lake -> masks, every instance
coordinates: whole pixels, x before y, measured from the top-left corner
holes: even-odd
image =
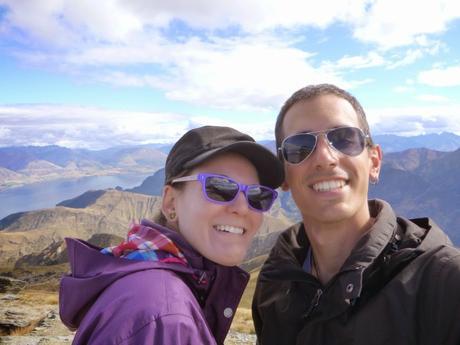
[[[140,185],[143,180],[152,174],[127,174],[125,175],[99,176],[84,177],[77,179],[65,179],[31,184],[20,187],[10,189],[0,192],[0,219],[12,213],[27,211],[45,208],[51,208],[61,201],[75,197],[89,190],[112,188],[119,186],[123,188],[131,188],[135,186]]]

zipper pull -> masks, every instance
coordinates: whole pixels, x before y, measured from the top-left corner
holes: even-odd
[[[319,304],[320,299],[323,293],[323,290],[319,288],[318,288],[314,297],[313,298],[309,308],[305,314],[304,313],[303,317],[305,320],[310,314]]]

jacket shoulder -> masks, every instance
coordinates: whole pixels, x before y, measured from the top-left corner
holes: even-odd
[[[457,295],[460,290],[460,250],[449,245],[443,245],[438,248],[423,254],[421,257],[425,256],[422,268],[423,275],[421,283],[418,287],[418,314],[420,329],[420,339],[423,339],[422,344],[438,344],[455,345],[460,344],[460,329],[458,326],[458,318],[460,314],[460,300]]]

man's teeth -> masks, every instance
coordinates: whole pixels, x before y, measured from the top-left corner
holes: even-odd
[[[243,228],[227,225],[217,225],[216,224],[215,229],[219,231],[232,233],[235,234],[243,234],[244,231]]]
[[[312,187],[315,191],[321,192],[325,192],[333,190],[342,188],[345,184],[346,183],[342,180],[333,180],[329,181],[325,181],[314,184]]]

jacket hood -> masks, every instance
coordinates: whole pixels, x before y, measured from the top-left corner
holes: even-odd
[[[60,284],[60,296],[59,303],[61,320],[68,327],[72,329],[76,329],[89,308],[103,290],[115,281],[129,274],[144,270],[157,269],[166,269],[182,273],[187,273],[191,276],[195,273],[194,269],[182,265],[148,261],[139,261],[117,258],[100,253],[100,248],[78,239],[66,238],[66,242],[71,270],[70,274],[63,277]]]
[[[127,275],[144,270],[163,269],[173,271],[180,274],[186,282],[190,286],[196,291],[209,289],[209,284],[203,284],[202,280],[222,273],[216,272],[236,272],[240,275],[244,273],[244,281],[248,281],[248,274],[237,267],[222,267],[204,258],[191,247],[179,233],[173,231],[146,220],[142,220],[141,224],[156,228],[169,237],[181,250],[187,259],[189,266],[179,264],[156,261],[139,261],[120,258],[100,253],[101,248],[82,240],[70,238],[65,238],[67,247],[71,273],[63,276],[60,283],[59,300],[60,316],[63,323],[70,329],[76,329],[87,312],[99,295],[110,285],[117,280]]]

